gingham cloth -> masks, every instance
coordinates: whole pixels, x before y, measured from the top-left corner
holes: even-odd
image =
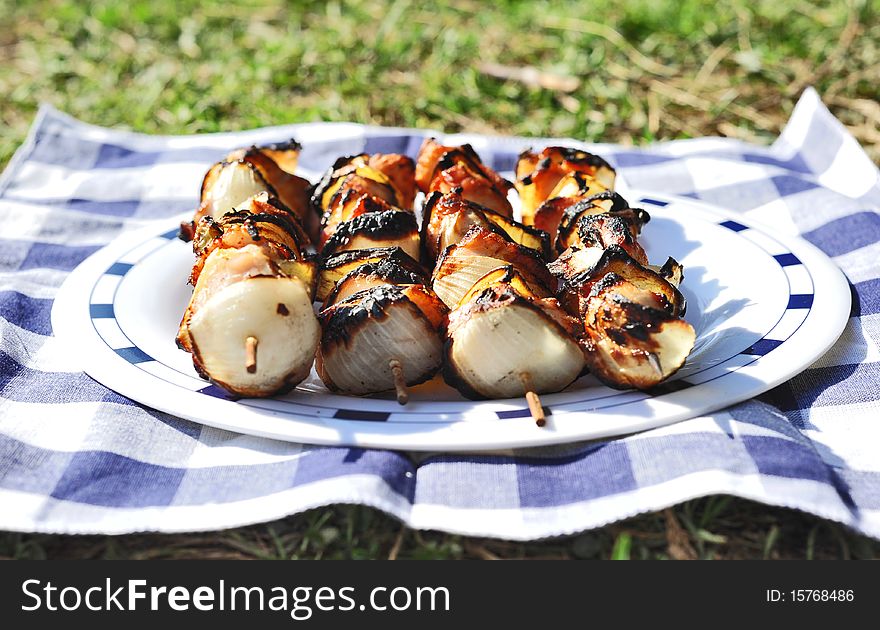
[[[300,162],[312,180],[338,155],[369,151],[399,151],[414,155],[425,132],[344,124],[312,123],[233,133],[182,137],[152,137],[89,126],[45,106],[0,182],[0,530],[85,533],[208,530],[258,522],[333,503],[363,503],[391,513],[412,527],[517,539],[531,539],[572,533],[704,495],[728,494],[805,510],[880,538],[880,231],[878,170],[812,90],[806,91],[780,138],[768,148],[716,137],[669,142],[639,149],[593,144],[634,186],[705,200],[743,213],[784,232],[798,232],[835,259],[853,284],[853,314],[838,344],[806,372],[759,398],[717,413],[619,439],[493,455],[427,454],[298,445],[229,433],[144,408],[98,384],[80,371],[77,357],[62,352],[49,324],[53,298],[71,269],[120,233],[195,207],[199,180],[207,166],[235,146],[295,137],[305,145]],[[542,140],[450,135],[450,142],[470,140],[493,167],[510,170],[518,150]]]

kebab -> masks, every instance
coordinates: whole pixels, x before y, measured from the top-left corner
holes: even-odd
[[[319,316],[322,335],[316,359],[316,371],[329,390],[360,395],[395,389],[400,405],[408,401],[408,387],[428,380],[438,371],[443,357],[441,332],[447,309],[430,288],[426,271],[416,260],[420,255],[419,231],[412,209],[416,191],[413,161],[401,155],[364,154],[337,160],[314,190],[311,201],[322,217],[321,244],[322,265],[319,275],[317,297],[324,302]]]
[[[684,274],[681,266],[672,257],[660,268],[650,267],[644,250],[637,240],[641,228],[650,218],[644,210],[630,208],[624,199],[612,191],[615,175],[613,169],[601,158],[580,150],[549,147],[538,154],[528,151],[521,154],[516,167],[518,191],[523,202],[523,218],[549,232],[559,258],[550,265],[551,272],[559,279],[558,296],[565,310],[582,321],[582,336],[588,350],[587,362],[591,372],[607,385],[617,388],[651,388],[675,373],[683,364],[694,344],[696,332],[683,318],[687,304],[678,288]]]
[[[312,307],[316,278],[316,263],[308,251],[310,244],[296,214],[279,201],[262,192],[247,199],[233,211],[216,219],[208,213],[200,219],[194,230],[193,247],[196,258],[190,279],[195,289],[181,322],[177,337],[178,347],[192,354],[194,367],[200,376],[239,396],[269,396],[292,389],[309,374],[320,335],[320,329]]]
[[[558,391],[572,383],[580,374],[584,365],[583,351],[576,338],[576,323],[555,300],[556,280],[545,267],[550,245],[548,234],[512,220],[508,207],[498,203],[500,192],[510,189],[497,173],[483,164],[471,147],[446,147],[428,139],[422,146],[416,168],[417,180],[428,196],[423,214],[423,243],[427,260],[437,256],[431,282],[439,298],[451,309],[447,319],[444,372],[445,380],[469,398],[510,398],[525,395],[534,420],[541,426],[546,420],[537,394]]]

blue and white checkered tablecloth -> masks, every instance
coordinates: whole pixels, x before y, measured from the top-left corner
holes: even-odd
[[[233,133],[183,137],[152,137],[89,126],[45,106],[0,183],[0,529],[43,532],[108,533],[217,529],[268,520],[333,502],[366,504],[391,513],[413,527],[518,539],[532,539],[576,532],[703,495],[723,493],[805,510],[880,538],[880,184],[876,167],[811,89],[806,91],[780,138],[768,148],[716,137],[669,142],[638,149],[594,144],[638,188],[694,197],[739,211],[783,232],[799,233],[825,251],[845,271],[853,288],[853,313],[839,343],[807,371],[759,398],[717,413],[620,439],[491,455],[409,454],[388,451],[305,446],[228,433],[144,408],[98,384],[80,371],[77,358],[62,351],[49,323],[53,298],[71,269],[119,234],[195,207],[199,180],[207,166],[235,146],[295,137],[305,144],[301,164],[312,179],[338,155],[367,151],[399,151],[414,155],[425,132],[344,124],[312,123]],[[451,135],[450,141],[470,140],[493,167],[509,170],[519,149],[541,140]]]

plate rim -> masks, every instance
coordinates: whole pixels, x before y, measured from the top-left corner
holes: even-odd
[[[766,354],[728,374],[744,376],[757,381],[750,386],[740,386],[736,394],[712,398],[704,395],[708,388],[702,383],[624,404],[631,406],[641,404],[653,413],[645,418],[628,414],[625,430],[586,430],[577,434],[554,431],[552,416],[549,428],[537,429],[527,416],[503,419],[505,430],[498,439],[473,445],[463,434],[473,433],[463,425],[482,425],[484,421],[454,422],[419,430],[419,439],[413,439],[414,432],[401,434],[392,423],[327,417],[332,426],[317,417],[302,420],[267,409],[258,412],[248,405],[236,405],[237,412],[229,415],[230,400],[212,396],[181,396],[180,387],[164,382],[152,383],[152,395],[141,394],[127,385],[121,372],[109,368],[105,357],[115,353],[93,327],[90,311],[90,293],[99,278],[108,272],[107,262],[114,264],[132,248],[157,237],[172,238],[171,231],[162,231],[175,217],[158,220],[144,227],[122,234],[86,259],[69,274],[53,301],[51,316],[53,330],[63,345],[83,358],[82,371],[112,390],[143,405],[208,426],[235,432],[299,443],[406,450],[457,452],[494,451],[575,442],[629,434],[675,423],[727,407],[756,396],[796,376],[812,364],[837,342],[849,319],[852,297],[845,275],[826,254],[798,235],[782,234],[762,222],[701,200],[631,187],[627,194],[643,203],[694,205],[724,220],[719,223],[735,232],[752,228],[787,248],[809,272],[815,296],[820,285],[829,296],[813,301],[802,323],[779,346],[799,356],[794,369],[778,368],[773,378],[754,379],[745,369],[761,361],[764,366],[779,363],[778,355]],[[790,339],[803,336],[802,327],[815,328],[822,321],[820,344],[804,344],[797,354]],[[295,434],[270,428],[279,416]],[[89,291],[76,291],[87,278],[95,279]],[[94,335],[83,334],[83,317]],[[99,354],[89,342],[96,339],[102,347]],[[440,439],[431,439],[431,433],[442,432]],[[493,403],[498,401],[477,401],[474,405]],[[119,362],[133,365],[118,357]],[[344,397],[356,401],[358,397]]]

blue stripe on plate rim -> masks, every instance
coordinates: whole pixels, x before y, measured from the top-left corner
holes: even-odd
[[[660,397],[712,381],[746,367],[780,346],[800,329],[812,308],[814,283],[808,269],[804,266],[811,284],[811,293],[793,293],[788,275],[789,295],[788,305],[772,328],[760,339],[731,357],[681,378],[668,381],[649,391],[626,390],[579,400],[568,401],[557,405],[547,404],[545,410],[551,415],[554,407],[571,411],[573,406],[586,405],[585,410],[597,410],[613,408],[654,397]],[[155,362],[191,380],[193,376],[154,359],[134,344],[116,319],[114,308],[119,283],[115,286],[111,303],[94,303],[94,292],[99,280],[106,276],[122,277],[146,257],[175,242],[176,230],[169,230],[158,235],[155,248],[142,254],[141,258],[133,263],[113,262],[95,282],[90,295],[90,319],[97,335],[111,348],[95,324],[95,319],[113,319],[131,345],[124,348],[110,349],[118,356],[152,377],[191,392],[192,389],[145,370],[141,364]],[[332,417],[340,420],[387,421],[392,412],[360,410],[312,404],[301,401],[292,401],[276,398],[273,402],[296,407],[288,415],[299,417],[310,416],[327,421],[327,412],[332,412]],[[206,382],[205,387],[193,392],[257,408],[265,408],[258,399],[239,399],[223,392],[216,385]],[[757,240],[748,240],[762,249],[782,267],[802,266],[802,262],[791,252],[771,253]],[[779,339],[772,337],[786,313],[796,313],[801,321],[790,333]],[[394,415],[419,416],[417,424],[454,424],[464,419],[429,420],[420,416],[439,416],[439,412],[417,412],[401,410]],[[754,358],[705,380],[694,380],[702,373],[720,368],[743,355]],[[715,223],[747,239],[752,228],[731,220],[725,220]],[[493,411],[499,420],[519,418],[529,414],[528,408]],[[667,207],[673,202],[644,196],[638,202]],[[761,232],[784,250],[788,249],[766,232]],[[135,249],[144,245],[140,243],[118,258],[123,260]],[[456,416],[455,412],[445,412],[441,415]],[[599,405],[594,404],[599,400],[606,401]],[[310,415],[308,409],[315,409]]]

